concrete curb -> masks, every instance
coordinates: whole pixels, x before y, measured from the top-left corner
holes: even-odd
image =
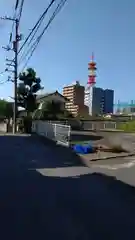
[[[89,160],[90,161],[96,161],[105,160],[111,159],[115,158],[113,159],[120,157],[122,158],[130,156],[134,156],[135,155],[135,151],[134,153],[130,153],[121,155],[111,156],[98,158],[96,159],[97,158]]]
[[[90,168],[91,166],[91,162],[93,162],[103,160],[115,159],[119,157],[123,158],[131,156],[135,156],[135,152],[131,152],[133,153],[124,154],[120,156],[121,155],[112,156],[108,157],[110,156],[106,157],[99,158],[89,159],[91,160],[87,159],[86,159],[81,156],[80,155],[83,164],[86,164],[84,165]]]

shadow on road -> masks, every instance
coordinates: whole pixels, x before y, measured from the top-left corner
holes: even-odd
[[[75,178],[66,178],[46,177],[41,175],[35,170],[29,170],[29,159],[35,157],[42,158],[43,150],[38,141],[35,146],[31,137],[0,137],[0,144],[1,148],[0,157],[0,214],[1,229],[0,234],[1,239],[46,239],[79,240],[83,239],[100,240],[105,239],[114,240],[121,239],[125,240],[130,239],[135,239],[135,189],[132,187],[114,178],[103,174],[95,173]],[[54,166],[55,164],[55,154],[54,156]],[[48,161],[45,157],[44,162]],[[48,166],[48,163],[43,164]]]
[[[94,135],[93,133],[93,135],[89,133],[88,135],[88,133],[86,134],[85,132],[81,133],[78,132],[78,134],[74,133],[72,133],[71,137],[71,141],[79,141],[77,142],[82,141],[95,141],[100,140],[104,137],[99,135]]]
[[[83,162],[82,162],[80,157],[71,149],[73,148],[64,147],[66,146],[56,144],[56,143],[45,138],[40,136],[41,137],[36,136],[32,136],[31,138],[31,142],[32,142],[35,144],[35,148],[38,144],[39,146],[39,141],[42,146],[42,150],[37,152],[40,153],[40,158],[39,155],[35,159],[35,161],[31,161],[31,167],[39,168],[43,168],[47,167],[52,168],[65,167],[80,166],[84,166]],[[47,148],[45,152],[43,157],[43,148]],[[29,163],[30,165],[30,160]]]

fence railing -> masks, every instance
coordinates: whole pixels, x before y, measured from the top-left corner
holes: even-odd
[[[32,126],[32,132],[38,133],[37,134],[45,137],[52,140],[57,142],[58,143],[63,144],[67,146],[69,146],[70,142],[71,128],[69,125],[58,124],[49,122],[41,121],[33,121]]]
[[[113,130],[117,129],[117,123],[115,122],[83,122],[83,127],[81,127],[85,130],[106,130],[113,129]]]
[[[81,121],[72,120],[68,121],[47,121],[50,123],[64,126],[68,126],[70,125],[72,130],[112,130],[110,129],[114,130],[118,128],[119,124],[119,121],[118,123],[111,121],[83,121],[85,120]]]

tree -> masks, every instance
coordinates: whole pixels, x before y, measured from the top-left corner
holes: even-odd
[[[51,100],[47,100],[49,101],[45,101],[42,106],[42,109],[39,109],[35,110],[34,115],[33,113],[33,118],[37,119],[52,120],[59,120],[63,119],[64,121],[64,119],[73,118],[73,115],[65,109],[66,110],[62,110],[61,107],[61,103],[57,101],[58,102]]]
[[[68,111],[65,109],[64,113],[64,117],[67,119],[70,118],[74,118],[72,113]]]
[[[10,102],[5,101],[7,100],[0,100],[0,117],[4,117],[9,118],[13,116],[13,104]]]
[[[41,118],[46,119],[57,119],[57,116],[62,113],[60,103],[58,102],[56,102],[52,100],[48,101],[45,101],[42,107],[41,112]]]
[[[52,114],[53,113],[55,115],[59,113],[61,113],[61,111],[60,102],[56,102],[52,100],[48,101],[46,101],[43,106],[43,110],[47,112]]]
[[[36,72],[32,68],[28,68],[26,72],[20,73],[19,78],[20,82],[17,89],[17,98],[18,106],[22,107],[26,109],[27,113],[33,112],[37,107],[36,99],[37,93],[40,90],[44,88],[42,87],[41,86],[41,79],[36,76]]]

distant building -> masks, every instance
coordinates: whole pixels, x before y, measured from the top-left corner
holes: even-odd
[[[93,87],[95,88],[93,88],[92,99],[92,115],[102,115],[103,111],[104,99],[104,92],[102,88]]]
[[[113,113],[113,109],[114,97],[114,90],[110,89],[105,89],[104,92],[104,99],[103,103],[104,101],[103,112],[104,114]]]
[[[80,82],[76,82],[68,86],[65,86],[63,89],[63,96],[67,98],[68,100],[69,98],[69,102],[66,102],[65,104],[65,108],[75,116],[80,115],[85,116],[83,115],[88,115],[88,107],[84,105],[84,94],[85,90],[84,86],[82,86],[78,83]]]
[[[91,86],[90,90],[91,91],[86,92],[85,97],[85,104],[88,106],[89,110],[89,115],[94,115],[94,116],[98,115],[102,115],[103,113],[104,97],[104,90],[102,88],[92,87]],[[89,92],[90,96],[88,96],[88,92]]]
[[[113,107],[114,95],[114,91],[110,89],[105,89],[105,90],[101,88],[96,87],[92,87],[89,92],[90,95],[88,99],[88,93],[86,93],[85,98],[85,104],[88,106],[89,110],[89,115],[93,115],[93,116],[97,115],[101,115],[111,113],[113,113]]]

